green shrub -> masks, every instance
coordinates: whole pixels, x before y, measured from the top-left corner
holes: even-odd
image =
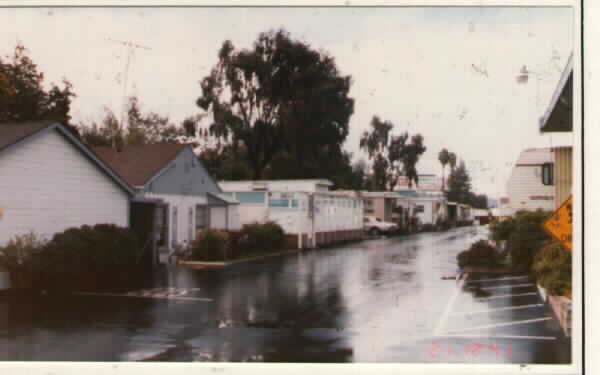
[[[511,217],[512,218],[507,218],[503,220],[497,220],[492,222],[489,227],[490,229],[490,238],[497,243],[501,241],[507,241],[515,228],[515,220]]]
[[[22,271],[31,272],[32,270],[33,258],[43,251],[47,244],[47,241],[42,240],[32,232],[24,235],[18,235],[9,240],[8,244],[6,246],[0,247],[0,268],[10,272]]]
[[[479,240],[471,245],[469,249],[458,254],[457,259],[458,265],[462,268],[466,266],[485,266],[492,267],[499,264],[499,256],[495,248],[487,240]]]
[[[547,289],[549,294],[554,295],[561,295],[570,294],[572,283],[572,255],[559,242],[555,242],[544,247],[535,257],[533,265],[533,271],[540,285]]]
[[[226,261],[229,257],[230,242],[229,233],[223,230],[213,229],[209,228],[200,232],[192,243],[190,248],[189,257],[190,260],[199,261]]]
[[[535,211],[518,211],[514,219],[514,227],[510,233],[507,243],[507,248],[511,256],[513,266],[516,270],[530,272],[536,253],[546,245],[551,239],[543,228],[544,221],[549,217],[550,213],[541,210]]]
[[[141,249],[138,245],[137,237],[130,229],[117,226],[113,224],[98,224],[93,226],[86,225],[76,228],[70,228],[60,233],[55,234],[44,249],[34,259],[34,269],[44,275],[50,277],[57,277],[64,278],[75,277],[88,273],[96,273],[129,271],[138,264],[141,256]]]
[[[282,250],[285,244],[285,233],[281,226],[274,222],[268,222],[263,224],[257,223],[247,224],[243,226],[239,237],[238,244],[240,251],[248,255],[272,252]]]

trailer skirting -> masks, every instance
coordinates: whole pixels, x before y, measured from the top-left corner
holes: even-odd
[[[354,230],[346,230],[322,232],[318,232],[315,234],[316,244],[315,242],[316,247],[326,246],[349,241],[356,241],[364,239],[364,231],[361,229],[356,229]],[[298,234],[286,234],[286,245],[288,249],[309,248],[313,248],[313,242],[307,234],[302,234],[301,240]]]

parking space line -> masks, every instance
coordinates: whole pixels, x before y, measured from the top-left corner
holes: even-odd
[[[443,335],[438,335],[435,337],[446,338],[473,338],[502,339],[514,339],[535,340],[557,340],[556,336],[531,336],[509,335],[477,335],[469,334],[465,335],[461,334],[447,334]]]
[[[548,317],[543,317],[545,318],[527,319],[529,320],[513,321],[509,322],[492,324],[488,325],[473,327],[456,330],[451,330],[446,333],[455,333],[466,332],[475,330],[493,328],[500,327],[504,327],[518,325],[533,323],[550,320],[554,318]]]
[[[452,315],[469,315],[473,314],[486,313],[499,311],[503,311],[516,310],[537,307],[542,307],[545,305],[543,304],[529,304],[527,305],[521,305],[512,307],[508,307],[496,308],[484,310],[480,310],[469,312],[459,312],[451,314]]]
[[[480,289],[484,290],[503,289],[508,288],[527,287],[536,285],[532,283],[531,283],[528,283],[524,284],[520,284],[504,285],[488,287],[474,287],[472,286],[467,289]]]
[[[435,335],[440,333],[446,324],[452,308],[457,298],[461,291],[464,284],[469,276],[467,273],[464,278],[461,278],[447,304],[445,309],[442,314],[438,323],[433,332]]]
[[[471,280],[470,283],[479,282],[485,282],[498,281],[509,280],[518,279],[529,278],[529,276],[517,276],[513,277],[509,277],[492,279],[484,279],[478,280],[480,279],[475,280]]]
[[[477,301],[484,301],[492,299],[506,298],[510,297],[521,296],[538,295],[537,294],[536,292],[531,292],[529,293],[509,294],[499,295],[495,296],[485,297],[476,298]]]

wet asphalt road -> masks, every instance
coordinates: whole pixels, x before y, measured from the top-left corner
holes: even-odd
[[[125,361],[144,360],[177,361],[357,362],[466,363],[570,363],[570,341],[565,338],[546,305],[541,300],[532,281],[520,275],[472,275],[465,280],[442,280],[442,276],[456,274],[456,254],[487,234],[485,227],[456,228],[445,233],[427,233],[405,237],[375,239],[339,248],[317,250],[219,269],[195,271],[179,268],[162,269],[150,283],[130,295],[100,296],[0,297],[0,360]]]

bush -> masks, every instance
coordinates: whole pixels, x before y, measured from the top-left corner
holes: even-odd
[[[490,238],[497,243],[508,240],[515,228],[515,220],[512,218],[506,218],[508,219],[493,221],[490,225]]]
[[[230,237],[228,232],[221,230],[208,228],[200,232],[194,241],[192,242],[189,253],[189,259],[196,261],[224,261],[228,259],[230,255]]]
[[[81,227],[68,229],[61,233],[56,233],[45,248],[33,260],[34,270],[50,278],[76,277],[88,273],[113,273],[123,271],[127,272],[137,265],[140,259],[142,250],[138,245],[137,236],[129,229],[110,224],[98,224],[93,226],[85,225]]]
[[[462,252],[457,255],[457,260],[459,267],[472,266],[485,266],[492,267],[498,265],[499,261],[499,256],[494,247],[487,240],[480,240],[471,245],[471,247],[467,250]]]
[[[549,217],[550,213],[540,210],[535,211],[521,211],[517,213],[514,219],[514,227],[511,231],[507,243],[507,249],[510,253],[513,265],[518,271],[523,271],[530,272],[536,253],[546,245],[551,239],[543,228],[544,221]]]
[[[254,223],[244,225],[239,236],[238,245],[241,252],[249,254],[257,254],[278,251],[284,248],[285,242],[285,233],[281,226],[274,222],[268,222],[264,224]]]
[[[10,240],[6,246],[0,248],[0,268],[10,272],[18,272],[23,271],[28,272],[32,271],[33,258],[43,251],[48,242],[41,239],[33,233],[29,233],[24,235],[17,235]]]
[[[549,294],[554,295],[565,295],[570,294],[572,283],[572,258],[571,253],[567,251],[560,243],[555,242],[544,247],[535,257],[533,265],[533,270],[540,285],[547,289]]]
[[[190,247],[180,254],[186,259],[196,261],[224,261],[237,258],[274,252],[282,250],[285,244],[285,234],[281,226],[273,222],[268,222],[264,224],[255,223],[244,225],[240,231],[228,231],[213,229],[206,229],[199,233],[198,237],[193,242]]]

